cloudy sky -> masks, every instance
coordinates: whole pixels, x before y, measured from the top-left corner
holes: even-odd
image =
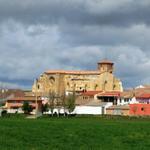
[[[122,81],[125,88],[132,87],[142,84],[150,84],[150,4],[150,0],[81,0],[0,0],[0,87],[15,87],[30,88],[35,78],[36,78],[46,70],[51,69],[95,70],[97,66],[98,61],[105,58],[112,60],[115,64],[115,73]]]

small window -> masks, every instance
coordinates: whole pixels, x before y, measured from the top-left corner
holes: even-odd
[[[40,85],[38,84],[37,88],[40,89]]]
[[[144,111],[144,108],[142,106],[141,111]]]

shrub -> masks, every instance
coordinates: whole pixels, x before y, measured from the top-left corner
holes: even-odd
[[[2,117],[6,116],[7,114],[7,110],[3,110],[1,113]]]
[[[23,110],[25,114],[30,114],[30,111],[31,113],[33,109],[32,106],[30,106],[28,102],[24,102],[23,106],[22,107]]]

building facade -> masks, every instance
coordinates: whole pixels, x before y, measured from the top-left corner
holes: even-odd
[[[8,114],[9,113],[23,113],[22,107],[25,102],[28,102],[29,104],[32,108],[35,113],[35,111],[37,106],[38,111],[41,111],[42,105],[42,101],[40,97],[37,98],[37,100],[35,96],[24,96],[22,97],[15,97],[8,99],[7,100],[5,104],[4,108],[7,109]]]
[[[110,61],[106,60],[99,62],[98,63],[98,69],[94,71],[74,71],[54,70],[50,70],[43,73],[34,83],[32,87],[32,92],[42,93],[40,94],[42,95],[46,95],[51,92],[53,92],[59,95],[67,94],[72,92],[74,91],[78,92],[89,91],[123,91],[122,82],[113,75],[114,67],[114,63]]]

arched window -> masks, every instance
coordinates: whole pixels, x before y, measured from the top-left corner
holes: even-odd
[[[54,84],[55,82],[55,78],[51,76],[49,79],[51,84]]]
[[[37,88],[38,89],[40,89],[40,85],[38,83]]]

